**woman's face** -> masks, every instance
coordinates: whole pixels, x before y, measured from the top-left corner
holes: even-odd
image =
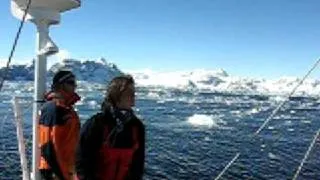
[[[134,106],[135,106],[135,88],[133,84],[130,84],[122,93],[119,104],[119,108],[130,109]]]

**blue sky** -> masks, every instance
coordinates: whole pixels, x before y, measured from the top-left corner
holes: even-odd
[[[121,69],[128,70],[150,69],[158,71],[190,70],[199,68],[212,69],[222,68],[232,75],[252,77],[262,77],[271,78],[283,76],[302,76],[320,56],[320,0],[267,0],[263,1],[251,0],[139,0],[135,1],[129,0],[107,0],[95,1],[83,0],[81,8],[63,14],[61,24],[57,26],[52,26],[50,32],[52,38],[63,52],[74,58],[86,59],[103,57],[117,64]],[[19,23],[11,14],[9,1],[5,0],[0,7],[0,58],[2,62],[7,58]],[[35,28],[33,24],[26,23],[15,54],[13,63],[27,61],[34,57],[35,47]],[[318,78],[320,74],[320,66],[311,77]],[[49,64],[56,61],[57,57],[50,57]]]

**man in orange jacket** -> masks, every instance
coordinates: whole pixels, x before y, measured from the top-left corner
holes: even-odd
[[[47,180],[55,179],[66,180],[72,180],[74,173],[76,145],[78,141],[80,128],[80,124],[79,117],[72,106],[81,98],[75,93],[76,83],[74,74],[70,71],[63,70],[56,73],[53,79],[52,87],[50,88],[53,90],[46,95],[46,102],[42,107],[39,119],[39,143],[41,154],[39,165],[39,169],[42,179]]]

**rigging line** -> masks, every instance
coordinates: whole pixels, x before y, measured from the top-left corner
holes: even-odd
[[[237,153],[236,155],[225,167],[214,180],[217,180],[221,178],[222,176],[226,171],[234,162],[238,157],[239,157],[240,153]]]
[[[297,89],[311,73],[318,65],[320,62],[320,57],[312,67],[300,81],[293,89],[289,94],[285,100],[281,103],[279,105],[272,113],[264,122],[260,127],[254,134],[253,137],[257,136],[263,129],[267,124],[273,117],[281,108],[290,97],[294,94]],[[237,153],[233,158],[222,171],[222,172],[214,179],[217,180],[222,177],[222,176],[231,165],[237,160],[240,155],[240,153]]]
[[[292,180],[296,180],[303,166],[311,151],[316,141],[318,136],[319,136],[320,130],[320,129],[319,129],[314,137],[314,138],[311,143],[306,153],[305,154],[305,155],[300,164]]]
[[[265,121],[255,133],[255,135],[258,135],[263,129],[267,124],[281,108],[287,101],[295,92],[298,88],[305,80],[318,65],[320,62],[320,58],[319,58],[310,70],[305,75],[294,88],[282,103],[279,104],[279,105]]]
[[[31,0],[29,0],[24,13],[22,20],[21,19],[20,25],[16,34],[14,41],[9,57],[4,71],[3,76],[1,79],[0,86],[0,91],[2,90],[3,84],[7,76],[9,67],[10,64],[14,53],[16,48],[17,43],[19,38],[25,21],[29,8],[30,8]]]
[[[274,133],[272,133],[272,138],[273,136],[272,142],[268,143],[270,142],[263,143],[265,144],[265,150],[269,151],[273,151],[276,149],[276,145],[274,148],[272,145],[280,141],[280,139],[284,137],[284,136],[279,133],[278,132],[275,136]],[[277,151],[277,154],[280,154],[281,157],[285,157],[285,159],[287,159],[291,160],[295,163],[299,163],[301,160],[296,157],[294,156],[296,155],[289,155],[291,154],[285,151]],[[305,134],[304,132],[303,134]]]

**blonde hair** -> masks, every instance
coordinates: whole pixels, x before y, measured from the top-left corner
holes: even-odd
[[[123,94],[128,88],[130,85],[134,85],[134,80],[132,76],[128,75],[120,75],[122,76],[118,76],[112,79],[107,88],[107,90],[105,96],[104,101],[102,104],[102,109],[108,108],[106,107],[109,106],[115,107],[120,101]],[[134,93],[133,91],[132,93]]]

